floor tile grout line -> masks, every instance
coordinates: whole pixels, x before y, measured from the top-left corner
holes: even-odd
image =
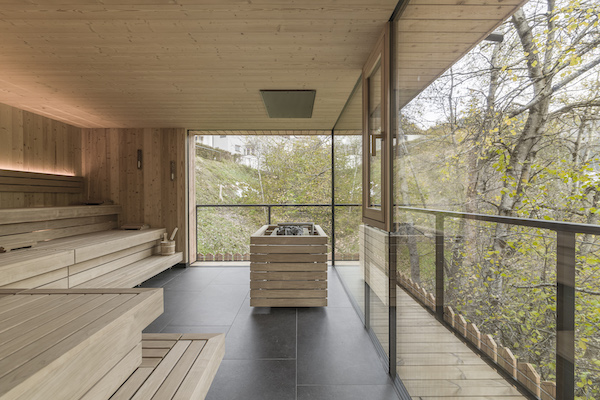
[[[231,323],[230,328],[228,331],[229,332],[235,323],[244,305],[244,304],[248,297],[249,290],[249,288],[246,294],[243,298],[236,314]]]
[[[244,297],[232,322],[229,326],[229,328],[225,334],[227,336],[240,312],[243,306],[245,300],[247,296],[247,293]],[[182,311],[176,311],[173,315],[168,321],[165,326],[160,329],[160,333],[161,332],[168,327],[171,323]],[[220,271],[205,285],[204,289],[208,288],[224,271]],[[176,276],[177,277],[184,274],[184,271]],[[200,290],[198,291],[190,291],[193,292],[200,292],[204,290]],[[164,289],[164,286],[161,287]]]

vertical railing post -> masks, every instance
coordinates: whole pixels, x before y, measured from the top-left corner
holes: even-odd
[[[436,216],[435,251],[436,269],[435,308],[435,313],[440,320],[443,320],[444,306],[444,215],[438,212]]]
[[[575,380],[574,364],[575,360],[575,293],[575,233],[561,231],[557,231],[557,309],[556,314],[557,322],[556,327],[557,331],[556,348],[556,368],[557,386],[556,398],[563,400],[574,400]]]
[[[364,311],[365,321],[365,327],[368,331],[369,330],[371,326],[370,321],[370,307],[371,303],[370,299],[371,295],[371,290],[368,283],[367,283],[365,279],[363,283],[364,291],[364,307],[365,313]]]
[[[389,359],[389,374],[393,379],[396,375],[397,353],[397,302],[396,298],[397,274],[397,236],[392,233],[388,233],[389,248],[388,253],[389,264],[388,271],[388,288],[389,320],[389,351],[388,355]]]
[[[335,160],[335,132],[332,128],[331,133],[331,265],[335,267],[335,248],[336,242],[335,219]]]
[[[271,223],[271,205],[267,205],[268,211],[268,220],[267,224],[270,225]]]

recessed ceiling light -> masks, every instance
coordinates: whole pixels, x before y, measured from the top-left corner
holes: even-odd
[[[270,118],[311,118],[316,94],[316,90],[260,90],[261,95],[267,111]]]

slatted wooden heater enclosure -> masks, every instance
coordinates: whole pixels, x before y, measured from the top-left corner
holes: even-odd
[[[314,225],[314,230],[304,228],[304,234],[297,236],[287,236],[277,235],[278,225],[265,225],[252,235],[250,241],[250,304],[254,307],[318,307],[327,305],[327,245],[328,237],[319,225]]]

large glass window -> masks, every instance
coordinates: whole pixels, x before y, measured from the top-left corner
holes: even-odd
[[[389,40],[388,27],[386,26],[379,40],[377,45],[363,69],[363,160],[365,167],[363,171],[363,221],[368,224],[389,231],[390,223],[390,202],[388,198],[390,192],[389,175],[389,159],[390,133],[388,120],[389,96],[388,77],[389,73],[387,44]]]
[[[334,147],[333,145],[335,203],[339,205],[335,207],[335,232],[336,270],[340,276],[349,294],[364,317],[365,309],[365,291],[364,270],[360,256],[360,234],[362,195],[362,170],[363,166],[362,151],[362,111],[363,98],[361,78],[354,89],[343,111],[334,128]]]

